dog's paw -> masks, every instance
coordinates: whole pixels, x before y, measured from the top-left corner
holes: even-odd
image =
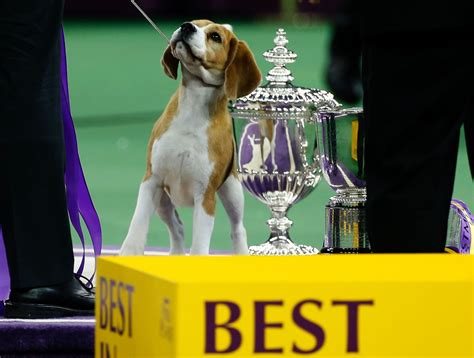
[[[179,249],[181,248],[175,249],[177,248],[171,248],[169,252],[169,255],[172,256],[181,256],[186,255],[186,253],[184,249]]]
[[[119,256],[137,256],[144,255],[144,247],[137,245],[124,243],[120,249],[119,254]]]
[[[241,246],[243,247],[235,248],[234,251],[234,255],[249,255],[249,250],[247,246]]]

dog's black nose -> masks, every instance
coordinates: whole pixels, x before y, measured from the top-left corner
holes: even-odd
[[[190,22],[186,22],[181,25],[180,30],[183,37],[184,38],[188,37],[191,34],[197,31],[194,25]]]

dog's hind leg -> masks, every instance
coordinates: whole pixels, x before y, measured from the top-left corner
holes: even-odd
[[[136,206],[127,236],[123,243],[119,254],[124,256],[135,255],[143,255],[145,248],[150,221],[152,216],[156,209],[156,205],[155,204],[164,193],[163,189],[157,186],[156,180],[153,176],[141,183]]]
[[[233,247],[234,254],[246,255],[248,254],[247,235],[243,223],[244,203],[244,199],[242,185],[235,176],[230,175],[222,185],[218,191],[219,197],[228,215],[231,226],[231,236]]]
[[[156,203],[157,213],[163,222],[167,225],[169,234],[170,242],[170,255],[185,255],[184,230],[183,224],[168,194],[164,192]]]

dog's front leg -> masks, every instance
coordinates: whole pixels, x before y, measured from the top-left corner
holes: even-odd
[[[238,255],[249,255],[247,240],[247,236],[245,228],[243,224],[244,202],[244,198],[242,186],[238,179],[232,175],[230,175],[219,189],[218,194],[221,201],[229,217],[231,228],[231,236],[234,253]]]
[[[208,255],[209,253],[210,244],[214,223],[214,217],[216,202],[214,193],[210,195],[197,196],[195,199],[193,218],[193,229],[192,244],[190,252],[191,255]]]
[[[149,227],[149,223],[152,216],[156,209],[155,203],[159,201],[159,197],[163,194],[163,189],[157,186],[156,180],[152,176],[140,185],[136,208],[125,240],[122,245],[119,255],[127,256],[132,255],[143,255],[145,248]]]

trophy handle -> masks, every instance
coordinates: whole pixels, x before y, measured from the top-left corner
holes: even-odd
[[[313,150],[312,155],[313,162],[308,164],[306,153],[307,153],[309,144],[307,138],[305,128],[305,119],[301,118],[296,118],[296,128],[298,140],[299,148],[299,155],[305,176],[304,181],[307,186],[312,186],[318,179],[318,175],[320,171],[320,166],[318,153],[317,138],[317,130],[315,122],[311,121],[307,123],[315,125],[315,141]]]
[[[306,157],[306,153],[308,145],[308,142],[306,138],[305,128],[305,124],[303,119],[299,118],[297,119],[296,120],[296,124],[298,140],[299,148],[299,154],[302,165],[305,170],[310,168]]]
[[[339,155],[338,150],[336,123],[336,118],[348,115],[354,115],[359,122],[359,127],[357,133],[357,154],[358,170],[357,177],[365,177],[364,149],[365,141],[363,125],[363,112],[361,108],[335,109],[323,109],[316,112],[313,117],[319,124],[317,129],[322,133],[318,133],[318,144],[323,147],[320,149],[319,158],[320,165],[325,168],[328,175],[331,175],[337,168]]]

